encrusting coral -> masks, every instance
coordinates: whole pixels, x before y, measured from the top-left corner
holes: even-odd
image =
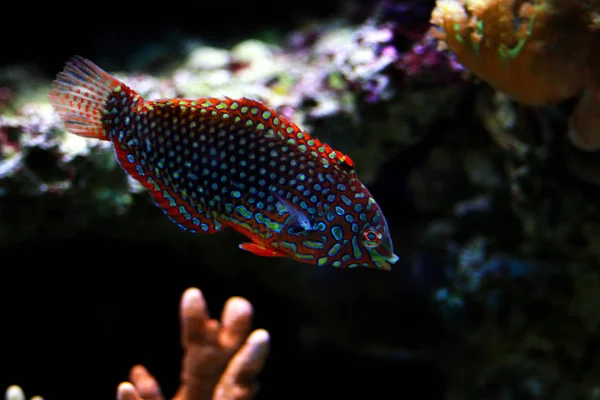
[[[253,398],[259,390],[257,375],[261,372],[269,352],[270,337],[267,331],[259,328],[250,333],[253,310],[252,306],[247,300],[240,297],[232,297],[225,304],[220,321],[210,318],[205,300],[200,290],[193,287],[184,292],[180,303],[181,337],[184,354],[179,388],[172,400],[248,400]],[[117,400],[161,400],[165,398],[157,381],[142,365],[136,365],[130,370],[129,381],[119,384],[117,391]],[[6,393],[6,400],[25,400],[23,392],[18,386],[11,386]]]
[[[581,150],[600,150],[600,120],[596,114],[600,103],[599,91],[594,83],[598,76],[594,51],[597,47],[600,24],[600,2],[596,0],[585,1],[541,0],[438,0],[431,16],[432,32],[440,41],[440,47],[449,49],[468,70],[494,87],[520,103],[529,106],[555,104],[583,93],[575,109],[571,122],[569,137],[574,145]]]

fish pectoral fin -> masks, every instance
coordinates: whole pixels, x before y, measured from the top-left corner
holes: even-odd
[[[240,249],[250,252],[258,256],[267,257],[286,257],[287,255],[278,250],[263,243],[258,241],[254,241],[250,242],[242,243],[239,246]]]
[[[292,235],[304,235],[315,230],[313,222],[310,217],[287,201],[278,196],[277,195],[278,201],[276,206],[280,214],[286,213],[289,214],[284,224],[288,227],[288,233]]]

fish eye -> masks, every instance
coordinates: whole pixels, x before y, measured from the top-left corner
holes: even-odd
[[[374,248],[380,245],[383,237],[382,233],[371,228],[368,228],[364,230],[363,235],[363,243],[366,248]]]

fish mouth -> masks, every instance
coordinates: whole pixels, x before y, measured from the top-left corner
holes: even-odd
[[[375,253],[372,258],[375,263],[379,269],[387,271],[391,271],[391,265],[389,264],[395,264],[399,259],[398,255],[393,254],[389,257],[383,256],[378,253]]]

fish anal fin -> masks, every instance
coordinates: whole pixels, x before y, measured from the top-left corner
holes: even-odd
[[[258,256],[267,257],[286,257],[288,256],[284,253],[255,239],[252,239],[252,242],[248,242],[242,243],[239,246],[240,249],[250,252]]]
[[[154,202],[169,218],[173,222],[183,229],[194,233],[198,232],[210,234],[220,231],[223,225],[217,217],[199,207],[195,208],[185,197],[183,193],[174,191],[173,189],[163,184],[161,180],[152,172],[139,163],[136,163],[134,152],[121,149],[119,144],[115,142],[115,146],[117,158],[122,168],[145,188],[149,191]]]

